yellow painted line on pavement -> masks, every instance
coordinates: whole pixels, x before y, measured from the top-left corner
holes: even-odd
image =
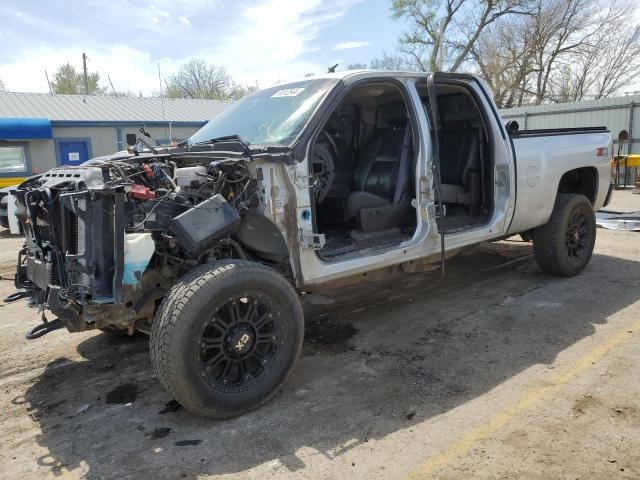
[[[427,460],[415,468],[407,475],[407,479],[416,480],[427,478],[436,470],[450,463],[456,458],[470,451],[478,442],[487,438],[507,424],[511,419],[531,408],[538,402],[557,388],[567,383],[581,373],[592,367],[594,363],[602,358],[610,351],[630,339],[634,332],[640,329],[640,320],[630,327],[613,334],[606,340],[579,359],[568,369],[563,373],[557,375],[544,385],[528,389],[521,397],[517,403],[496,414],[486,423],[469,432],[461,439],[451,445],[447,450]]]

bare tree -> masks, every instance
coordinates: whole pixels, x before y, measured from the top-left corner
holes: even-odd
[[[625,20],[633,17],[631,8],[627,5],[613,5],[613,12],[609,12],[604,19],[599,22],[599,27],[588,41],[581,46],[571,60],[567,69],[569,78],[567,88],[568,96],[565,100],[573,101],[589,98],[599,99],[620,93],[621,89],[630,84],[632,80],[640,75],[640,25],[634,25]]]
[[[533,103],[573,101],[585,98],[599,98],[615,94],[636,75],[640,74],[640,29],[633,21],[632,7],[617,0],[537,0],[530,15],[505,18],[485,30],[471,50],[476,70],[482,74],[493,91],[497,104],[502,107],[518,106],[527,103]]]
[[[367,69],[369,68],[367,64],[362,62],[355,62],[348,64],[346,67],[347,70],[362,70]]]
[[[229,75],[224,67],[208,64],[203,59],[192,59],[181,67],[179,71],[166,81],[166,89],[168,97],[179,98],[215,99],[222,100],[236,100],[256,90],[258,87],[238,83]]]
[[[359,62],[355,62],[347,65],[346,70],[352,70],[370,69],[381,70],[400,70],[419,71],[421,70],[412,59],[400,54],[391,54],[383,51],[380,56],[371,59],[369,63]]]
[[[406,19],[412,26],[411,30],[405,33],[400,40],[401,51],[412,57],[418,67],[425,71],[446,70],[456,72],[468,60],[474,46],[485,29],[504,16],[529,13],[529,0],[391,0],[392,17]]]
[[[534,71],[533,62],[533,51],[531,47],[531,33],[525,28],[521,19],[514,19],[509,22],[503,22],[491,27],[484,32],[472,49],[471,53],[477,69],[492,91],[498,108],[506,108],[521,105],[525,97],[525,93],[528,88],[531,75]]]
[[[395,54],[388,54],[384,50],[380,56],[372,59],[369,64],[369,69],[388,70],[416,70],[416,64],[411,59],[401,55]]]
[[[4,92],[8,91],[5,85],[5,84],[1,78],[0,81],[0,92]]]
[[[227,99],[234,100],[238,100],[251,93],[257,90],[259,87],[252,85],[243,85],[231,80],[228,89],[227,95]]]
[[[181,67],[177,73],[171,76],[166,83],[168,97],[185,98],[212,99],[228,99],[230,84],[232,80],[224,67],[207,64],[203,59],[192,59]]]

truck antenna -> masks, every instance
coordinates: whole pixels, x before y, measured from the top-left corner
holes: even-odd
[[[48,74],[46,70],[46,68],[44,71],[48,86],[49,91],[52,96],[53,94],[53,93],[50,80],[49,79]]]

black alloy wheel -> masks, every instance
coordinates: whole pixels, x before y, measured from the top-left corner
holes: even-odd
[[[279,308],[268,298],[259,292],[253,291],[244,294],[237,298],[228,299],[216,308],[211,318],[204,328],[199,340],[199,351],[197,361],[199,372],[207,383],[213,388],[225,393],[237,393],[245,391],[260,381],[263,376],[268,376],[278,352],[278,339],[282,332],[283,315]]]
[[[567,226],[565,243],[568,257],[577,261],[587,250],[587,246],[589,238],[589,232],[587,219],[583,212],[579,210],[574,210],[571,214]]]
[[[199,266],[177,281],[159,307],[151,327],[150,349],[152,364],[157,378],[173,398],[192,413],[218,419],[233,417],[254,409],[271,399],[292,370],[301,351],[304,332],[304,316],[298,293],[287,279],[269,267],[251,261],[230,259]]]

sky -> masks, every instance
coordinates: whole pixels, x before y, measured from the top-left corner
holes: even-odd
[[[257,1],[229,0],[38,0],[1,0],[0,5],[0,76],[9,91],[48,92],[45,69],[51,79],[58,65],[68,62],[81,69],[83,51],[88,55],[88,70],[100,73],[102,85],[108,85],[108,75],[116,90],[138,92],[148,95],[159,91],[158,61],[163,79],[167,78],[190,58],[201,58],[209,63],[225,67],[236,81],[264,88],[279,82],[296,79],[308,73],[321,73],[336,62],[343,66],[355,62],[366,62],[385,51],[392,52],[404,27],[399,21],[390,19],[389,0],[261,0]]]

